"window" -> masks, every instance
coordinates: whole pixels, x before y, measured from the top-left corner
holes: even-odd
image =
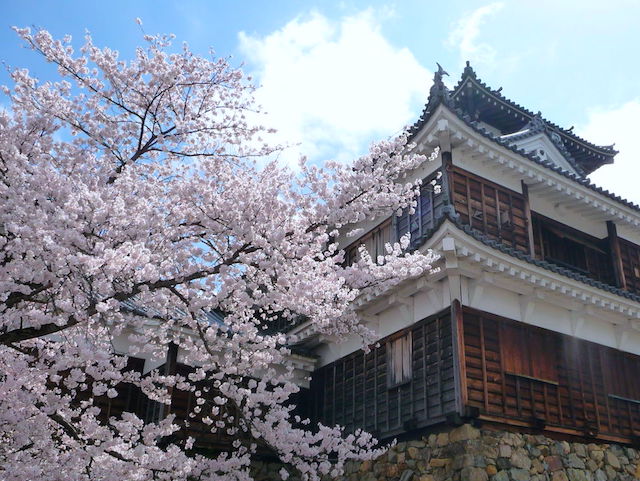
[[[628,400],[640,401],[640,363],[638,358],[619,351],[615,351],[612,349],[606,349],[603,356],[603,373],[609,395]]]
[[[508,374],[527,377],[545,381],[557,383],[558,379],[556,356],[557,346],[556,339],[553,334],[522,325],[510,322],[501,322],[500,339],[503,369]]]
[[[411,331],[407,334],[392,340],[387,343],[387,360],[388,364],[387,381],[388,388],[392,388],[411,381],[412,375],[412,340]]]
[[[392,220],[388,219],[353,243],[345,249],[345,261],[346,265],[352,265],[360,259],[359,249],[363,244],[374,262],[378,262],[378,257],[386,255],[386,250],[385,246],[393,240],[391,236],[392,232],[391,221]]]
[[[405,234],[410,233],[412,243],[416,242],[431,229],[434,227],[435,217],[438,215],[437,208],[441,203],[440,188],[440,174],[436,173],[431,175],[423,180],[419,195],[416,199],[416,205],[414,214],[410,214],[408,208],[403,211],[401,215],[396,218],[396,231],[398,240]]]
[[[559,230],[544,226],[543,229],[543,240],[544,244],[545,258],[556,263],[577,269],[584,272],[588,272],[586,256],[585,246]]]

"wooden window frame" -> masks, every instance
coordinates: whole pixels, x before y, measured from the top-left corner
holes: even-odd
[[[413,368],[412,364],[413,354],[413,340],[411,330],[391,338],[386,343],[387,367],[387,389],[392,389],[411,382],[413,378]],[[397,363],[399,359],[401,363],[399,370],[395,368]]]
[[[416,209],[413,215],[408,213],[408,208],[403,211],[401,215],[395,217],[395,224],[394,233],[396,240],[409,233],[413,232],[417,235],[411,237],[410,243],[415,243],[417,239],[423,236],[429,229],[428,224],[435,225],[436,217],[435,211],[437,198],[443,194],[436,193],[434,184],[433,186],[431,181],[438,180],[438,170],[422,179],[419,195],[415,198],[416,202]],[[399,220],[406,220],[406,231],[400,232]],[[417,223],[417,229],[412,230],[412,224]],[[422,200],[428,197],[428,203]]]
[[[532,350],[531,336],[542,336],[536,342],[544,341],[553,336],[550,332],[527,324],[514,321],[506,321],[498,318],[500,334],[500,348],[501,362],[504,367],[504,373],[508,375],[532,380],[554,385],[558,385],[559,381],[558,362],[556,351],[550,350],[554,357],[551,364],[545,368],[552,371],[552,376],[545,375],[540,367],[545,364],[540,359],[548,355],[548,352],[540,352]],[[524,366],[522,370],[515,369],[513,360],[510,359],[509,352],[509,347],[512,349],[515,347],[522,352],[523,357],[520,361]],[[507,344],[514,341],[507,332],[508,329],[512,329],[517,330],[519,338],[516,346],[507,346]]]
[[[385,255],[386,253],[384,247],[387,242],[383,242],[378,238],[381,236],[385,229],[389,229],[389,242],[391,243],[395,242],[393,224],[391,218],[387,218],[364,234],[355,241],[345,247],[345,265],[351,265],[358,260],[358,251],[361,245],[365,245],[371,238],[375,238],[374,245],[376,252],[368,252],[373,261],[377,263],[377,258],[381,255]],[[382,252],[377,251],[378,247]]]

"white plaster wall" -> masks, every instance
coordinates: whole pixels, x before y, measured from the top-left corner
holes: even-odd
[[[454,165],[505,187],[519,193],[522,193],[521,183],[520,178],[509,175],[511,170],[501,165],[495,160],[491,163],[483,164],[481,160],[472,158],[473,153],[468,151],[463,152],[459,147],[452,148],[452,160]]]
[[[520,148],[528,152],[536,151],[540,149],[544,150],[548,160],[554,163],[562,168],[576,174],[576,171],[555,146],[548,138],[545,134],[541,133],[514,143]]]
[[[607,232],[606,223],[600,220],[593,220],[569,210],[563,209],[562,203],[552,202],[535,192],[530,193],[531,210],[569,226],[573,228],[599,238],[603,238],[607,236]]]
[[[620,224],[616,223],[617,231],[618,236],[623,238],[640,246],[640,229],[631,227],[625,224]]]
[[[574,313],[570,310],[549,302],[544,299],[533,299],[533,306],[528,310],[522,308],[524,301],[522,295],[494,285],[484,283],[481,296],[466,295],[466,302],[463,298],[463,304],[473,308],[500,316],[564,334],[573,335],[579,338],[640,355],[640,332],[633,330],[628,331],[622,336],[616,334],[616,326],[611,322],[620,322],[624,319],[614,318],[603,311],[579,312]],[[581,321],[575,325],[578,317]]]
[[[446,283],[438,280],[433,286],[429,286],[409,298],[410,302],[408,305],[401,304],[392,306],[373,316],[367,316],[365,322],[376,334],[376,339],[380,339],[410,326],[423,319],[439,312],[450,305]],[[343,339],[332,339],[318,347],[314,354],[319,355],[318,367],[323,366],[363,348],[362,338],[355,336]]]

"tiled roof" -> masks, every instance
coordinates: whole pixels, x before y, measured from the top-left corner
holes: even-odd
[[[568,268],[546,261],[534,258],[530,255],[507,245],[499,241],[492,239],[483,233],[461,222],[457,215],[449,213],[445,210],[443,215],[438,219],[433,228],[418,239],[412,240],[412,246],[414,249],[425,243],[441,226],[445,220],[451,221],[456,227],[476,240],[496,250],[528,263],[542,268],[588,285],[640,303],[640,296],[627,291],[596,280]]]
[[[478,78],[475,72],[468,62],[458,83],[453,90],[451,96],[455,97],[461,90],[466,81],[472,81],[477,85],[505,104],[523,114],[532,118],[538,115],[528,109],[502,95],[499,90],[493,90],[488,85]],[[573,133],[571,129],[565,129],[556,124],[545,119],[543,119],[548,126],[558,131],[563,135],[571,140],[585,145],[592,149],[608,155],[614,155],[619,152],[613,148],[613,145],[607,146],[602,146],[594,144]]]
[[[585,177],[586,174],[582,167],[577,163],[560,138],[558,134],[550,129],[542,118],[539,113],[535,117],[524,126],[521,131],[510,134],[500,136],[500,138],[512,143],[534,136],[541,133],[545,135],[566,160],[576,171],[581,177]]]
[[[520,155],[563,176],[619,203],[636,211],[640,212],[640,206],[592,183],[588,178],[581,176],[562,168],[556,164],[550,161],[542,159],[536,155],[527,152],[514,146],[508,141],[497,136],[479,126],[477,122],[473,121],[468,114],[461,109],[455,106],[448,92],[439,89],[437,96],[430,96],[429,101],[419,119],[408,129],[411,137],[415,136],[427,122],[437,107],[442,104],[448,107],[461,120],[479,134]]]
[[[460,109],[454,109],[454,111],[460,119],[466,123],[471,128],[485,137],[518,154],[529,159],[538,164],[556,172],[586,187],[619,203],[640,212],[640,206],[592,183],[588,178],[579,176],[565,169],[550,161],[541,159],[540,157],[530,153],[511,145],[509,141],[500,138],[479,126],[474,122]]]

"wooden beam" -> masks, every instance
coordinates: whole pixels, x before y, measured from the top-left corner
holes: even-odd
[[[529,199],[528,186],[524,181],[521,181],[522,190],[524,201],[524,207],[525,215],[527,222],[528,237],[529,247],[529,252],[531,256],[535,258],[535,246],[533,229],[532,218]]]
[[[456,395],[458,412],[462,415],[468,400],[466,369],[464,340],[463,313],[462,307],[460,301],[456,299],[452,301],[451,306],[452,341],[454,352],[454,378],[456,385]]]
[[[445,206],[451,206],[450,209],[454,210],[453,193],[453,170],[452,151],[441,151],[443,181],[442,185],[443,191],[443,199]]]
[[[626,290],[626,281],[623,267],[619,241],[617,234],[617,229],[615,223],[611,221],[606,222],[607,227],[609,248],[615,276],[616,286]]]

